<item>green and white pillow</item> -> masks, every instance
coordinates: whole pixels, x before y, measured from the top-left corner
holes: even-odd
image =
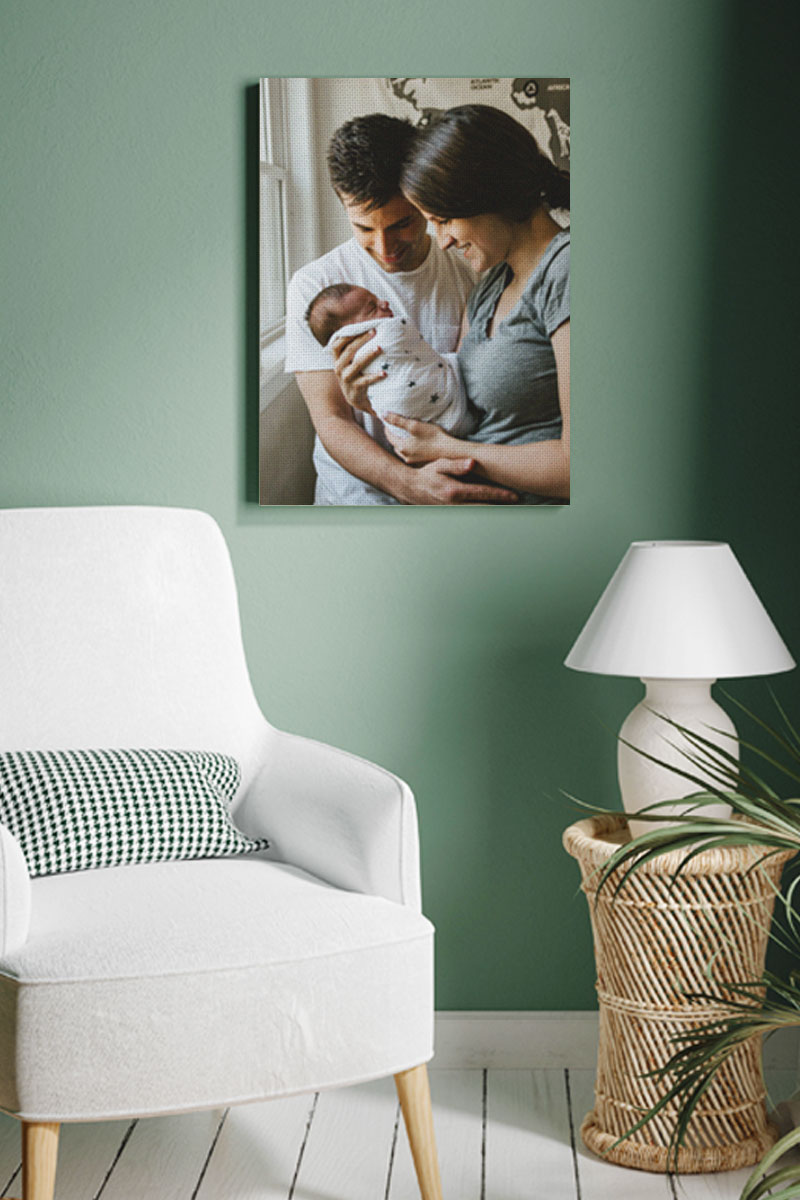
[[[124,864],[238,855],[268,848],[268,840],[249,838],[234,827],[229,808],[240,781],[240,767],[233,758],[217,752],[150,749],[134,750],[68,750],[7,752],[0,754],[0,821],[18,839],[32,877]]]

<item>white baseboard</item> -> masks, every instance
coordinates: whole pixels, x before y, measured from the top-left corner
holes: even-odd
[[[435,1016],[435,1055],[432,1067],[509,1069],[577,1067],[596,1067],[598,1018],[597,1012],[540,1011],[518,1012],[494,1011],[440,1011]]]
[[[598,1016],[597,1011],[439,1011],[435,1021],[435,1056],[431,1066],[439,1068],[493,1068],[498,1069],[571,1068],[595,1068],[597,1056]],[[764,1043],[764,1062],[767,1067],[800,1068],[800,1029],[788,1028],[777,1032]]]

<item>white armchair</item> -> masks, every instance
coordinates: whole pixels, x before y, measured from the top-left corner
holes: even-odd
[[[7,829],[0,829],[0,1107],[23,1123],[23,1200],[52,1200],[60,1123],[178,1112],[276,1097],[394,1074],[424,1200],[439,1200],[440,1190],[425,1064],[433,1052],[432,927],[421,914],[414,800],[406,785],[386,771],[338,750],[272,729],[259,710],[246,670],[231,563],[220,530],[208,515],[187,510],[133,507],[11,510],[0,513],[0,750],[151,748],[222,751],[239,761],[243,779],[235,803],[235,822],[247,833],[270,838],[270,850],[246,857],[148,863],[30,878],[19,845]]]

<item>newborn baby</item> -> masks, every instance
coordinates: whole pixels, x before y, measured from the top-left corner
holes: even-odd
[[[382,421],[389,412],[436,423],[450,433],[462,436],[472,431],[475,423],[470,414],[455,354],[438,354],[405,318],[394,316],[389,305],[364,288],[339,282],[322,289],[307,308],[306,320],[317,341],[324,346],[332,347],[338,339],[355,336],[377,327],[376,322],[380,320],[379,341],[382,353],[370,367],[385,372],[385,377],[369,386],[368,397],[375,413]],[[355,356],[354,363],[372,352],[376,342],[371,338]],[[405,431],[393,426],[394,433],[403,437]]]

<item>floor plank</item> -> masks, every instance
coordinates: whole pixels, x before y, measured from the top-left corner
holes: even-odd
[[[321,1094],[298,1176],[294,1200],[383,1200],[386,1190],[398,1104],[394,1080],[390,1077],[373,1082]]]
[[[21,1160],[21,1149],[20,1126],[17,1120],[5,1114],[0,1114],[0,1190],[0,1196],[13,1195],[14,1184],[18,1183],[18,1177],[14,1179],[15,1174],[18,1170]],[[7,1191],[9,1186],[13,1187],[11,1192]],[[18,1187],[21,1195],[21,1183]]]
[[[160,1200],[189,1200],[193,1195],[223,1115],[222,1109],[204,1112],[139,1120],[101,1195],[101,1200],[138,1200],[142,1197],[156,1197]],[[74,1200],[90,1200],[85,1193]],[[63,1200],[73,1200],[66,1194]]]
[[[580,1137],[580,1127],[585,1116],[594,1106],[594,1086],[595,1072],[591,1070],[569,1070],[569,1081],[578,1175],[581,1200],[643,1200],[674,1200],[674,1194],[669,1177],[631,1169],[620,1168],[597,1157],[584,1146]]]
[[[309,1138],[317,1118],[315,1096],[307,1094],[293,1097],[231,1108],[216,1143],[197,1194],[197,1200],[283,1200],[288,1198],[308,1128]],[[295,1190],[295,1200],[299,1200],[300,1193]],[[313,1112],[310,1129],[309,1120]]]
[[[57,1169],[57,1194],[60,1200],[91,1200],[101,1191],[106,1177],[112,1169],[118,1154],[124,1154],[132,1133],[133,1123],[129,1121],[101,1122],[62,1125],[59,1138]],[[21,1195],[21,1184],[17,1180],[10,1190],[11,1196]]]
[[[98,1194],[131,1125],[129,1121],[63,1124],[59,1138],[57,1176],[59,1200],[85,1200]],[[14,1197],[21,1196],[20,1123],[12,1118],[1,1116],[0,1122],[0,1195]]]
[[[441,1070],[431,1069],[429,1073],[436,1135],[444,1196],[451,1200],[479,1200],[482,1194],[483,1170],[483,1070]],[[419,1193],[407,1138],[401,1121],[394,1157],[388,1200],[419,1200]],[[377,1200],[382,1200],[383,1193],[379,1193]]]
[[[420,1200],[403,1122],[397,1126],[397,1100],[392,1078],[354,1087],[234,1108],[225,1115],[220,1111],[138,1121],[69,1125],[62,1127],[58,1175],[58,1200],[142,1200],[143,1196],[178,1200]],[[616,1167],[593,1156],[580,1144],[579,1127],[593,1100],[594,1071],[573,1069],[568,1073],[576,1153],[573,1158],[564,1071],[556,1070],[433,1070],[430,1079],[444,1193],[448,1200],[627,1200],[737,1200],[749,1171],[673,1178]],[[10,1185],[2,1195],[20,1197],[19,1158],[19,1124],[0,1114],[0,1188]],[[798,1085],[795,1070],[772,1070],[766,1079],[774,1102],[788,1097]]]
[[[754,1168],[750,1167],[739,1171],[691,1176],[682,1176],[676,1181],[679,1200],[738,1200],[743,1186]],[[796,1071],[773,1069],[765,1073],[770,1106],[787,1097],[795,1088]]]
[[[574,1193],[574,1172],[564,1071],[553,1070],[489,1070],[487,1085],[487,1114],[485,1192],[486,1200],[530,1200],[534,1197],[572,1197]]]
[[[573,1115],[578,1154],[578,1168],[582,1200],[606,1200],[612,1194],[616,1200],[648,1200],[652,1198],[675,1200],[737,1200],[752,1168],[735,1171],[682,1176],[670,1178],[637,1171],[620,1169],[599,1159],[580,1144],[579,1128],[583,1118],[593,1105],[594,1071],[573,1071],[569,1072],[571,1086]],[[773,1069],[766,1074],[769,1097],[776,1102],[790,1094],[795,1089],[796,1071]]]

